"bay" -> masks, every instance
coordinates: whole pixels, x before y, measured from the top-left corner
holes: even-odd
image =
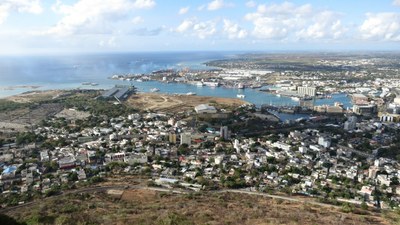
[[[210,69],[202,63],[212,60],[234,57],[239,53],[231,52],[171,52],[169,53],[141,53],[74,55],[30,56],[14,56],[8,57],[4,56],[0,57],[0,97],[5,97],[33,90],[70,89],[80,88],[107,89],[112,87],[116,84],[129,84],[129,82],[117,80],[111,80],[107,78],[114,74],[139,73],[150,73],[155,70],[188,68],[193,69]],[[252,103],[258,106],[265,104],[270,104],[280,106],[294,106],[300,104],[287,97],[280,97],[254,89],[246,89],[242,90],[219,87],[198,87],[194,85],[182,83],[166,83],[155,81],[150,81],[146,82],[133,82],[140,92],[150,92],[150,89],[155,88],[160,89],[160,93],[177,94],[183,94],[191,92],[201,96],[209,96],[231,98],[236,98],[238,93],[245,95],[245,101]],[[344,94],[334,94],[331,99],[316,99],[316,105],[333,105],[335,101],[343,103],[345,108],[351,107],[350,99]],[[99,84],[98,86],[85,86],[81,84],[84,82],[91,82]],[[25,86],[40,86],[36,89],[28,88],[11,88],[17,86]],[[287,116],[287,118],[293,119],[301,117],[301,115]]]

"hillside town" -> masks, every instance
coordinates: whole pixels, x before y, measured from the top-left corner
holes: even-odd
[[[356,93],[352,97],[355,104],[352,110],[333,113],[317,112],[316,116],[294,121],[277,121],[275,117],[250,104],[233,107],[211,104],[201,104],[192,109],[175,114],[149,111],[123,111],[106,115],[110,112],[72,105],[56,115],[43,121],[28,131],[19,133],[15,139],[3,140],[0,157],[1,173],[1,206],[6,207],[26,203],[40,196],[57,195],[63,191],[100,183],[112,176],[136,175],[146,177],[148,186],[197,191],[213,191],[227,189],[236,189],[282,195],[299,195],[311,197],[328,204],[350,203],[355,205],[376,208],[389,208],[398,207],[400,200],[400,167],[399,163],[400,131],[398,120],[400,113],[400,97],[380,105],[380,111],[357,108],[358,104],[370,104],[377,101],[372,97]],[[105,99],[95,99],[103,104],[122,105],[119,101],[115,102]],[[104,92],[102,96],[114,95],[118,90]],[[121,89],[121,97],[128,89]]]

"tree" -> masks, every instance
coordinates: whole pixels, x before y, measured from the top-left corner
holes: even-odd
[[[17,221],[13,218],[3,214],[0,214],[0,220],[2,225],[26,225],[26,223],[21,223]]]
[[[188,145],[184,143],[185,144],[180,145],[178,148],[178,154],[181,155],[185,155],[189,153],[189,149]]]

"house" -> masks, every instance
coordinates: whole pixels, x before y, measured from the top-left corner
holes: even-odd
[[[372,194],[375,189],[375,187],[371,186],[363,186],[359,192],[359,194],[363,195],[366,200],[373,200],[373,198]]]
[[[50,158],[47,150],[44,150],[40,152],[40,158],[42,162],[49,161]]]
[[[109,153],[105,155],[105,161],[106,163],[113,162],[123,162],[125,157],[125,153],[123,152],[119,153]]]
[[[148,161],[148,156],[145,154],[126,154],[124,158],[124,162],[128,163],[129,164],[133,164],[137,163],[141,164],[149,162]]]
[[[86,179],[86,174],[84,170],[82,169],[77,171],[78,178],[79,180],[83,180]]]
[[[59,168],[62,169],[69,169],[74,168],[76,164],[75,163],[75,158],[71,156],[68,156],[58,160]]]
[[[276,142],[272,144],[272,146],[277,148],[280,149],[287,151],[289,151],[291,147],[291,145],[280,142]]]
[[[0,178],[3,180],[4,179],[14,178],[17,170],[17,167],[13,165],[13,166],[6,167],[2,173]]]

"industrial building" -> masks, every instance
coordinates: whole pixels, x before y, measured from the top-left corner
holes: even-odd
[[[210,106],[207,104],[202,104],[195,107],[195,109],[196,113],[200,114],[209,113],[216,113],[217,111],[215,107],[214,106]]]
[[[374,104],[370,104],[368,105],[354,105],[353,107],[353,111],[355,114],[368,116],[376,114],[378,110],[377,111],[377,106]]]
[[[135,88],[134,86],[122,85],[116,85],[116,86],[110,89],[111,90],[106,90],[101,96],[101,98],[108,99],[112,99],[114,98],[118,100],[118,101],[127,99],[130,95],[135,93]]]
[[[366,101],[364,102],[368,101],[368,97],[362,94],[354,94],[351,96],[353,103],[361,102]]]
[[[316,94],[316,88],[314,87],[308,87],[302,86],[297,88],[297,92],[299,95],[306,96],[314,97]]]

